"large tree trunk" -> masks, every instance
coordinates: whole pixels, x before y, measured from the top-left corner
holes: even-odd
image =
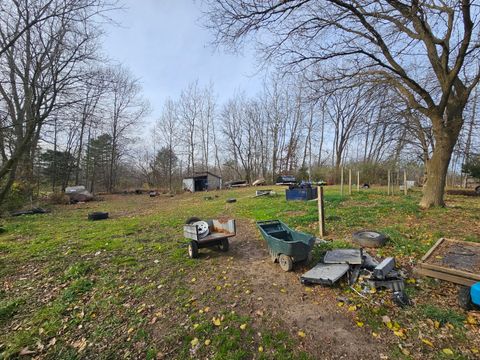
[[[419,205],[424,208],[429,208],[439,206],[445,206],[444,199],[444,192],[446,183],[446,179],[450,162],[452,155],[453,149],[457,141],[460,130],[463,123],[462,115],[457,113],[456,117],[448,120],[449,126],[442,126],[442,119],[431,119],[434,125],[435,145],[431,158],[426,161],[426,174],[427,178],[423,188],[423,195]]]

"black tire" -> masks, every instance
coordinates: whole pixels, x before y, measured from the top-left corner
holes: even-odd
[[[475,189],[475,193],[478,195],[480,195],[480,186],[477,186]]]
[[[237,200],[234,198],[230,198],[226,200],[226,203],[235,203]]]
[[[186,224],[190,224],[194,223],[198,221],[201,221],[201,219],[197,217],[191,217],[187,219],[185,223]]]
[[[384,246],[388,239],[387,235],[374,231],[367,230],[357,231],[357,232],[353,233],[353,240],[358,244],[363,247],[376,248]]]
[[[466,310],[471,310],[473,307],[473,305],[470,292],[470,287],[462,285],[458,287],[458,298],[457,298],[459,306]]]
[[[362,188],[365,189],[369,189],[370,187],[370,185],[366,183],[364,184],[363,184]]]
[[[189,244],[188,247],[188,253],[190,258],[195,259],[193,258],[198,258],[199,251],[198,250],[198,246],[197,242],[192,240]]]
[[[222,239],[220,244],[219,245],[219,249],[223,252],[227,252],[229,249],[229,240],[227,239]]]
[[[88,214],[88,220],[94,221],[108,219],[109,215],[109,213],[107,212],[95,212]]]
[[[293,262],[291,257],[284,254],[281,254],[279,257],[279,263],[281,268],[286,272],[291,271],[293,268]]]

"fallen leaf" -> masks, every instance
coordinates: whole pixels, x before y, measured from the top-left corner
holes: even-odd
[[[356,321],[357,326],[359,327],[363,327],[364,325],[364,323],[360,321]]]
[[[196,282],[196,278],[192,278],[191,281],[192,283]]]
[[[243,324],[241,324],[240,327],[241,330],[245,330],[247,326],[247,324],[245,323]]]
[[[194,347],[197,345],[198,345],[199,341],[198,338],[193,338],[195,339],[191,340],[191,346]]]
[[[36,353],[36,351],[29,350],[29,349],[30,348],[26,347],[22,349],[19,354],[21,356],[30,355]]]
[[[281,287],[280,292],[285,293],[287,292],[286,289],[282,288]]]
[[[357,306],[356,305],[352,305],[348,307],[348,311],[356,311],[357,310]]]
[[[193,329],[195,329],[200,325],[197,323],[193,325]]]
[[[475,319],[473,316],[469,315],[467,318],[467,323],[471,325],[476,325],[477,323],[476,317]]]
[[[306,336],[305,332],[301,331],[298,331],[298,336],[303,338],[304,337]]]
[[[422,339],[424,338],[420,339],[422,340],[422,342],[431,347],[432,347],[434,346],[432,342],[426,339]]]
[[[441,350],[443,351],[442,352],[447,355],[454,355],[454,352],[449,348],[445,348]]]
[[[209,346],[211,342],[211,340],[210,339],[206,339],[204,343],[205,343],[206,346]]]
[[[264,350],[262,346],[259,346],[258,348],[258,352],[263,352]]]
[[[220,318],[215,318],[215,316],[212,320],[212,321],[215,326],[219,326],[221,325],[221,321]]]
[[[80,352],[82,352],[85,348],[87,345],[87,343],[86,338],[81,338],[83,339],[78,340],[73,343],[73,347],[74,347]]]

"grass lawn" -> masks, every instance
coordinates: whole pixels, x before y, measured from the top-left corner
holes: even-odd
[[[187,358],[232,359],[317,359],[340,358],[471,359],[480,357],[480,312],[465,312],[456,305],[456,285],[429,279],[415,279],[413,268],[422,255],[442,236],[469,241],[480,242],[480,198],[448,195],[447,208],[422,211],[417,206],[421,193],[415,190],[408,196],[399,195],[387,196],[385,189],[369,189],[341,197],[337,187],[325,187],[326,218],[329,244],[315,247],[313,263],[294,266],[294,272],[286,273],[270,261],[265,244],[255,227],[255,220],[279,219],[300,230],[314,234],[318,231],[316,202],[285,202],[284,188],[274,186],[277,196],[253,198],[254,188],[209,193],[213,200],[205,200],[205,193],[150,198],[146,195],[105,196],[105,201],[67,206],[55,206],[49,214],[2,219],[6,233],[0,234],[0,358],[34,357],[42,359]],[[366,228],[384,232],[391,237],[387,247],[369,253],[381,257],[394,255],[407,276],[407,291],[414,305],[403,309],[392,304],[389,292],[378,292],[362,297],[344,284],[333,288],[301,286],[299,276],[321,258],[326,249],[350,246],[351,232]],[[189,260],[181,225],[190,215],[205,218],[236,218],[238,235],[232,239],[228,254],[203,248],[199,259]],[[109,211],[110,220],[87,222],[87,214],[93,211]],[[226,204],[225,199],[236,196],[237,203]]]

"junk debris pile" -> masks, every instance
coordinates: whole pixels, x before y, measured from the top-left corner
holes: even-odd
[[[392,291],[392,299],[397,305],[402,307],[410,305],[410,301],[404,291],[405,287],[404,276],[401,270],[396,269],[395,259],[391,257],[386,258],[379,262],[374,258],[362,249],[336,249],[327,251],[322,261],[301,276],[301,282],[304,284],[318,284],[331,286],[343,279],[351,286],[358,282],[362,289],[360,293],[362,296],[370,293],[371,289],[388,289]]]

